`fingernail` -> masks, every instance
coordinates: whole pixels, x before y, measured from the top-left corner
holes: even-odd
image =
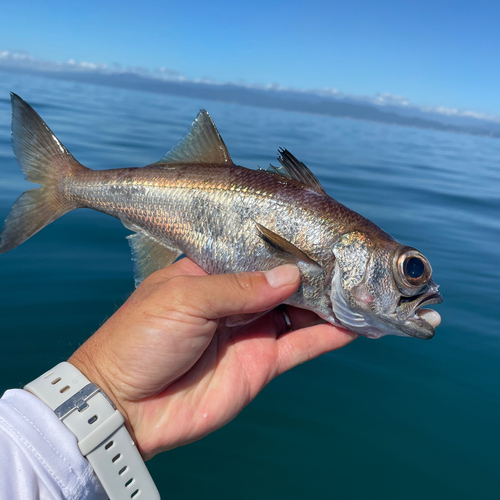
[[[286,264],[275,268],[264,273],[267,280],[270,286],[274,288],[278,288],[287,285],[296,283],[300,276],[298,267],[294,265],[290,264]]]

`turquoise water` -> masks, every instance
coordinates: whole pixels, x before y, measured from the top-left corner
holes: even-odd
[[[14,91],[31,103],[80,162],[94,169],[145,165],[160,158],[183,135],[200,107],[209,110],[237,164],[265,167],[275,160],[277,147],[286,147],[315,172],[329,194],[377,223],[396,238],[423,251],[430,260],[445,300],[438,308],[443,320],[433,340],[386,337],[375,341],[362,338],[347,347],[296,368],[270,384],[232,423],[201,441],[158,456],[148,464],[164,498],[193,499],[399,499],[497,499],[500,495],[499,453],[500,441],[500,310],[498,306],[500,275],[500,140],[240,106],[0,73],[0,217],[4,219],[17,196],[32,185],[24,181],[10,148],[10,91]],[[0,393],[11,387],[20,387],[69,355],[111,315],[133,289],[132,264],[125,236],[129,233],[118,221],[96,212],[80,210],[64,216],[17,249],[0,257]]]

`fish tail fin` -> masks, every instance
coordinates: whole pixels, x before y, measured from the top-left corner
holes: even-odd
[[[8,215],[0,234],[0,255],[18,246],[44,227],[72,209],[77,208],[67,199],[59,188],[60,180],[68,177],[81,170],[88,170],[80,164],[62,144],[31,106],[15,94],[11,93],[12,109],[12,135],[13,149],[21,169],[27,180],[41,185],[40,188],[25,192],[17,200]]]

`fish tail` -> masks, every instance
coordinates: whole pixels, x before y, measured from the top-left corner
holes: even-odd
[[[0,235],[0,255],[18,246],[53,221],[76,207],[65,196],[59,186],[62,179],[70,177],[79,171],[88,169],[79,163],[62,144],[32,107],[15,94],[11,92],[12,110],[12,135],[13,149],[18,162],[27,180],[41,185],[40,188],[25,192],[17,199],[6,219]]]

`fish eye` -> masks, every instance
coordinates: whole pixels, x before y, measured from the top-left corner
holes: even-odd
[[[423,261],[418,257],[412,256],[405,261],[405,274],[411,278],[416,279],[421,277],[424,273],[425,269],[425,265]]]
[[[410,247],[404,247],[395,255],[394,262],[394,275],[396,282],[402,291],[409,294],[414,293],[417,288],[419,289],[425,285],[430,280],[432,273],[432,269],[427,259],[418,251]]]

